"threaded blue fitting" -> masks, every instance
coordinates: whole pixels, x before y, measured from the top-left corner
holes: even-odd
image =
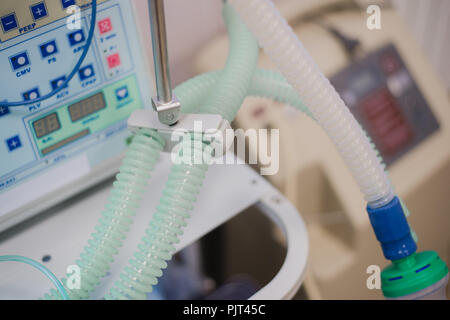
[[[395,260],[407,257],[412,254],[417,250],[417,246],[411,234],[410,229],[398,197],[394,197],[394,199],[383,207],[375,208],[371,208],[367,205],[367,210],[371,224],[377,238],[380,243],[385,257],[390,260]]]

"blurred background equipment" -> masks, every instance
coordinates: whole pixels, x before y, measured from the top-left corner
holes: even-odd
[[[431,1],[408,1],[408,5],[400,1],[394,1],[404,18],[400,17],[399,12],[387,1],[374,2],[381,6],[381,30],[369,30],[366,26],[366,1],[331,1],[277,1],[277,5],[309,52],[336,88],[377,147],[386,162],[397,192],[407,204],[411,212],[409,220],[420,236],[419,245],[422,251],[433,247],[448,264],[450,260],[450,200],[450,107],[444,79],[434,71],[445,71],[449,63],[440,59],[431,59],[423,54],[414,35],[421,32],[428,34],[422,40],[435,43],[437,51],[426,52],[439,58],[449,45],[435,42],[431,34],[442,40],[442,34],[448,34],[449,11],[440,14],[438,20],[423,16],[423,29],[411,30],[403,20],[411,20],[412,12],[419,13],[410,8],[409,2],[422,3]],[[280,170],[278,174],[266,177],[293,202],[305,217],[311,241],[309,272],[304,286],[308,297],[313,299],[382,298],[380,290],[369,290],[366,285],[368,263],[382,267],[384,259],[374,240],[368,218],[360,213],[365,209],[362,198],[356,196],[358,189],[329,139],[315,123],[289,106],[278,104],[263,99],[247,98],[234,123],[235,128],[280,128]],[[226,35],[215,37],[196,56],[196,72],[200,73],[220,68],[224,65],[228,45]],[[266,68],[274,68],[263,53],[258,66]],[[436,12],[435,4],[443,10],[449,5],[437,0],[430,8],[430,12]],[[256,145],[249,144],[249,152],[256,152]]]
[[[446,40],[449,38],[450,26],[450,2],[446,0],[423,1],[417,0],[392,0],[392,4],[396,8],[417,41],[425,52],[427,57],[435,69],[446,88],[450,90],[450,63],[448,58],[450,55],[450,43]]]

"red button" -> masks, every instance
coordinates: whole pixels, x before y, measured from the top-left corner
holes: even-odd
[[[112,26],[110,18],[109,17],[104,19],[98,22],[98,26],[100,34],[103,34],[108,32],[112,30]]]
[[[114,68],[120,65],[121,63],[120,57],[118,53],[116,53],[107,57],[107,60],[109,68]]]

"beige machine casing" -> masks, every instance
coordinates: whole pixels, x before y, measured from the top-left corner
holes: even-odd
[[[280,169],[278,174],[266,177],[295,204],[307,222],[311,244],[309,270],[305,283],[306,294],[313,299],[379,299],[383,297],[380,290],[367,288],[367,268],[371,265],[378,265],[381,269],[388,264],[383,255],[370,225],[362,195],[340,156],[326,135],[316,123],[291,107],[263,99],[247,98],[233,125],[240,128],[280,128]],[[395,45],[440,125],[441,128],[387,168],[396,190],[412,213],[408,219],[419,237],[418,250],[435,250],[450,266],[450,107],[446,90],[439,81],[434,71],[399,16],[395,11],[386,9],[381,12],[382,30],[370,30],[366,26],[367,13],[352,11],[328,14],[325,19],[345,34],[359,39],[366,54],[390,42]],[[350,62],[339,44],[324,28],[312,23],[302,23],[292,27],[326,76],[331,76],[344,68]],[[228,50],[227,36],[223,35],[208,44],[197,57],[196,66],[198,73],[223,68]],[[275,69],[266,56],[262,53],[258,67]],[[288,18],[294,18],[293,11],[283,6],[282,12],[289,12]],[[249,152],[255,152],[256,146],[249,145]]]

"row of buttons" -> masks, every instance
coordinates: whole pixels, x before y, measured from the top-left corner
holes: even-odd
[[[16,135],[5,140],[9,153],[16,149],[21,147],[22,145],[19,135]],[[93,68],[91,64],[79,70],[80,79],[85,79],[94,76]],[[39,88],[35,88],[22,94],[23,98],[26,100],[40,98]],[[54,89],[62,84],[65,80],[65,75],[59,78],[51,81],[52,88]],[[10,113],[9,108],[0,106],[0,117]],[[122,90],[122,95],[128,98],[128,90],[125,90],[124,94]]]
[[[92,65],[90,64],[80,69],[78,72],[80,80],[83,81],[92,77],[95,75],[94,69]],[[32,100],[40,97],[40,93],[38,88],[35,88],[30,90],[23,93],[22,94],[24,100]],[[54,91],[56,89],[63,84],[66,79],[66,76],[62,76],[50,81],[51,86]]]
[[[30,60],[26,51],[10,57],[9,58],[12,68],[15,71],[20,68],[30,65]],[[55,39],[40,45],[39,47],[42,58],[46,58],[57,53],[58,53],[58,49]],[[85,38],[83,30],[78,30],[69,34],[68,33],[68,37],[70,45],[73,46],[77,45],[83,42]]]
[[[18,21],[14,12],[6,15],[0,18],[1,25],[5,33],[18,28],[19,26]],[[29,7],[31,15],[35,21],[44,18],[48,16],[48,11],[44,1],[34,4]],[[75,5],[76,0],[61,0],[61,4],[63,9],[65,9],[72,5]]]

